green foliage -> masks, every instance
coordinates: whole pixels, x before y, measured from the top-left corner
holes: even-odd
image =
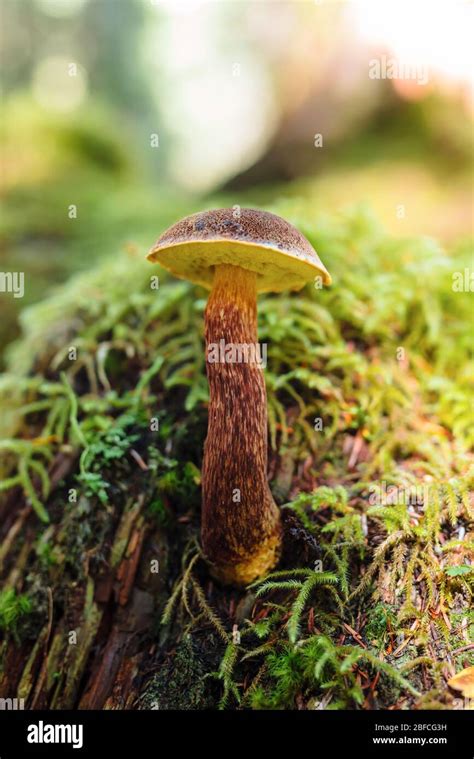
[[[314,590],[319,586],[328,586],[337,584],[338,578],[332,573],[307,569],[295,569],[286,571],[274,572],[268,576],[262,583],[257,584],[256,596],[258,597],[273,591],[284,590],[297,591],[296,597],[292,604],[290,611],[290,618],[287,625],[289,641],[294,644],[300,635],[301,621],[304,610]]]
[[[456,566],[451,566],[444,569],[445,573],[450,577],[456,577],[469,575],[474,572],[474,567],[467,565],[460,565]]]
[[[215,676],[223,682],[223,694],[219,703],[219,709],[225,709],[228,705],[232,696],[238,705],[241,701],[239,689],[233,679],[234,670],[238,659],[239,652],[239,648],[234,642],[230,642],[226,648],[218,671]]]
[[[49,522],[49,516],[42,502],[38,497],[36,488],[32,480],[36,476],[39,482],[40,490],[43,500],[48,497],[50,490],[49,476],[45,464],[52,459],[52,454],[45,441],[29,441],[4,439],[0,441],[0,455],[4,456],[4,468],[8,471],[14,467],[16,471],[10,476],[5,477],[0,483],[0,491],[7,491],[17,486],[22,487],[24,493],[30,502],[39,519],[43,522]],[[10,463],[13,459],[15,464]]]
[[[181,467],[177,461],[170,461],[167,466],[172,467],[157,479],[157,488],[163,493],[183,499],[186,503],[196,495],[197,489],[200,483],[200,472],[193,462],[187,462]]]
[[[456,594],[460,593],[469,605],[472,594],[472,573],[468,561],[472,555],[472,545],[467,541],[445,541],[440,556],[440,538],[463,522],[468,523],[472,521],[473,513],[469,502],[468,491],[472,483],[472,475],[467,475],[465,479],[433,480],[425,484],[421,492],[421,500],[410,506],[409,500],[412,494],[406,483],[398,492],[399,502],[390,505],[374,506],[367,510],[367,516],[383,523],[387,535],[374,551],[371,565],[358,586],[354,591],[355,596],[368,588],[376,578],[379,595],[390,594],[394,602],[398,598],[405,599],[399,607],[398,616],[399,622],[416,618],[427,633],[433,622],[430,612],[438,603],[443,608],[453,608]],[[450,638],[443,616],[437,615],[434,623],[445,638]],[[422,611],[416,610],[413,600],[421,588],[424,592],[426,600]],[[449,565],[449,556],[456,553],[458,563],[454,566]]]
[[[389,680],[416,696],[420,695],[399,671],[368,650],[358,646],[335,645],[329,637],[321,635],[308,638],[301,646],[296,648],[286,644],[268,654],[266,664],[269,683],[266,688],[261,687],[251,696],[253,708],[294,709],[296,696],[309,692],[317,693],[316,700],[325,702],[325,708],[336,709],[361,706],[365,698],[359,675],[360,669],[364,664],[371,674],[381,673]]]
[[[50,540],[51,536],[51,529],[49,526],[39,537],[36,543],[35,550],[42,567],[46,570],[58,563],[58,552],[52,544]]]
[[[158,525],[164,528],[168,526],[170,522],[170,518],[169,513],[166,508],[165,504],[162,498],[158,497],[151,502],[148,507],[148,515],[155,520]]]
[[[108,501],[108,490],[111,484],[105,479],[104,475],[113,463],[121,460],[129,451],[133,444],[139,439],[140,435],[135,431],[137,419],[129,414],[125,414],[120,417],[109,427],[96,433],[90,443],[87,443],[80,460],[80,472],[76,479],[83,487],[84,494],[89,497],[95,496],[105,505]]]
[[[283,644],[280,648],[272,649],[266,658],[266,669],[270,678],[274,681],[274,687],[265,689],[261,687],[252,696],[251,700],[253,708],[294,708],[294,702],[296,695],[303,685],[304,680],[302,659],[300,651],[287,644]]]
[[[369,642],[379,642],[383,645],[387,633],[390,627],[394,628],[396,624],[396,619],[394,609],[386,604],[381,602],[375,604],[370,610],[368,614],[368,619],[364,629],[364,635]]]
[[[18,634],[18,626],[22,619],[32,611],[32,605],[30,599],[24,594],[17,594],[14,589],[8,589],[0,592],[0,629],[6,632],[11,632],[16,638]]]
[[[294,500],[286,506],[294,511],[308,530],[313,531],[315,527],[307,513],[308,509],[313,512],[317,512],[324,508],[329,508],[340,514],[346,514],[350,511],[347,507],[348,501],[348,494],[345,488],[339,485],[333,488],[326,486],[322,486],[314,490],[310,494],[305,492],[298,494]]]

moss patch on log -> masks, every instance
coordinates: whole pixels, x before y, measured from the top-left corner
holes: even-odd
[[[247,591],[224,590],[211,579],[199,553],[200,475],[207,417],[203,337],[204,292],[161,273],[158,290],[149,285],[154,272],[144,261],[144,251],[119,255],[63,286],[50,299],[22,313],[23,336],[13,347],[0,385],[1,575],[4,592],[28,598],[31,606],[15,628],[2,625],[0,695],[17,695],[19,683],[28,691],[28,705],[143,708],[155,701],[159,708],[325,708],[462,708],[464,703],[447,688],[447,679],[472,661],[473,420],[470,293],[453,289],[453,274],[470,265],[466,244],[447,252],[431,241],[388,238],[369,214],[359,209],[331,218],[312,218],[311,208],[283,200],[270,209],[292,221],[321,252],[335,279],[332,288],[262,298],[259,304],[259,339],[268,344],[269,480],[284,517],[286,546],[278,571]],[[64,655],[73,661],[74,683],[58,686]],[[175,673],[186,698],[171,690],[165,674]],[[103,656],[112,662],[104,684]]]

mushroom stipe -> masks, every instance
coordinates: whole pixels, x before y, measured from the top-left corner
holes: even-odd
[[[204,449],[202,480],[203,495],[201,532],[203,549],[213,575],[224,584],[244,586],[264,575],[276,565],[280,555],[282,536],[280,512],[273,499],[267,480],[267,410],[265,380],[255,349],[246,361],[226,360],[206,362],[210,393],[208,431]],[[211,288],[205,315],[206,352],[222,343],[228,346],[257,346],[257,292],[270,290],[299,289],[317,274],[326,283],[330,283],[330,276],[308,241],[288,222],[270,213],[242,208],[236,220],[234,209],[220,209],[186,217],[165,232],[149,253],[150,260],[159,262],[174,274]]]
[[[202,538],[204,552],[212,566],[214,574],[225,583],[244,585],[263,575],[278,562],[281,539],[280,514],[271,494],[267,480],[267,413],[265,381],[261,367],[256,362],[206,363],[210,394],[208,432],[204,449],[202,480],[203,487]],[[255,345],[257,341],[257,308],[256,273],[230,265],[220,265],[215,268],[214,283],[205,312],[205,335],[207,348],[223,338],[226,344],[240,344]]]

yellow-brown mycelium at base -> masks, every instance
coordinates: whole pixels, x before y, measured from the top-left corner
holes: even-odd
[[[223,583],[243,586],[264,575],[274,567],[279,558],[282,538],[280,515],[267,483],[267,417],[265,384],[261,364],[262,355],[250,352],[237,358],[232,352],[237,346],[257,347],[257,293],[299,289],[316,277],[321,283],[330,284],[331,278],[309,241],[285,219],[265,211],[237,207],[211,210],[185,217],[164,232],[148,254],[149,260],[159,263],[175,275],[211,289],[205,315],[206,358],[210,395],[208,430],[204,453],[202,477],[203,494],[201,535],[204,552],[213,575]],[[232,349],[229,360],[218,351],[221,345]],[[218,361],[210,355],[216,348]]]
[[[278,561],[281,542],[280,514],[271,494],[267,480],[267,415],[265,382],[262,369],[257,361],[209,362],[210,348],[224,341],[225,345],[257,345],[256,274],[237,266],[221,265],[215,267],[214,282],[205,313],[205,332],[207,356],[207,371],[210,393],[208,431],[205,444],[202,476],[203,498],[202,521],[202,539],[204,552],[216,577],[226,584],[245,585],[268,572]]]

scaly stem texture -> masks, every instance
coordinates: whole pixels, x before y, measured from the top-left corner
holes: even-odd
[[[281,540],[280,515],[267,483],[267,421],[266,392],[263,371],[250,348],[247,355],[241,346],[257,346],[256,274],[235,266],[216,265],[213,286],[206,309],[205,324],[207,371],[210,393],[208,432],[205,444],[202,479],[203,489],[202,539],[204,551],[216,577],[225,583],[244,585],[263,575],[273,567],[278,559]],[[217,350],[226,361],[215,361]]]

